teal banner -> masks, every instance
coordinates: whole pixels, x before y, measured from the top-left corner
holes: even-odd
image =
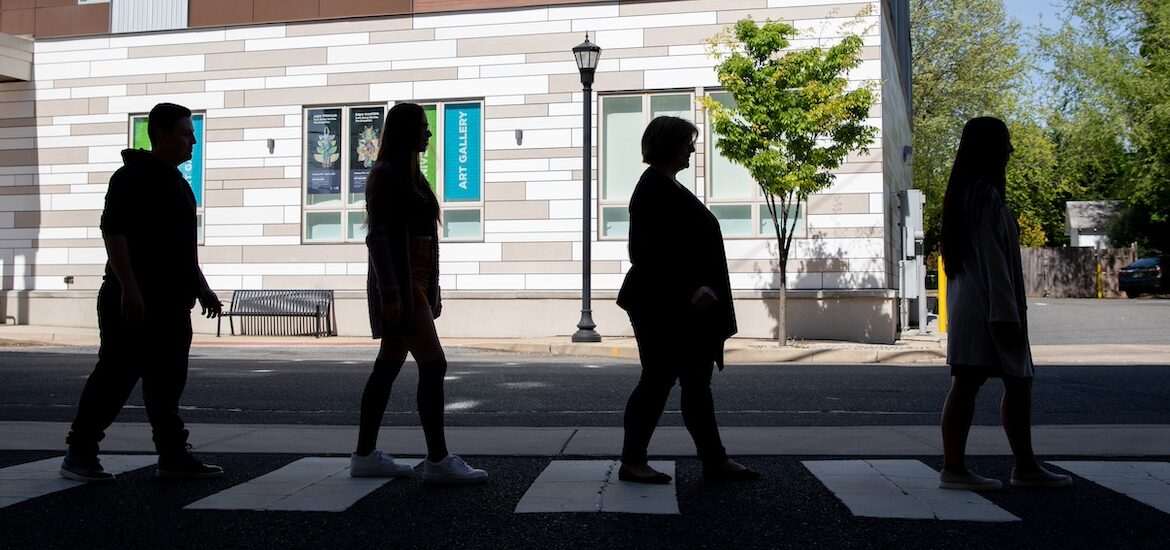
[[[444,113],[444,157],[443,200],[449,202],[469,202],[481,200],[482,180],[482,105],[478,103],[445,104]]]

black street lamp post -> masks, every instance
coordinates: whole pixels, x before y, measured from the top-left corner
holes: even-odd
[[[578,67],[583,88],[583,188],[582,248],[583,260],[582,307],[580,320],[577,325],[578,329],[572,336],[572,342],[601,342],[601,337],[597,330],[591,314],[591,139],[592,126],[591,117],[592,86],[600,55],[601,48],[590,42],[586,33],[586,41],[572,49]]]

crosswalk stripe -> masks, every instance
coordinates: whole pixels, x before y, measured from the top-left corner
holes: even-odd
[[[349,475],[350,457],[306,457],[266,474],[189,504],[186,509],[243,510],[343,512],[363,497],[389,482],[392,478],[354,478]],[[404,459],[399,457],[398,461],[419,462],[422,458]]]
[[[609,460],[560,460],[551,462],[532,484],[516,506],[515,513],[600,512],[651,514],[679,514],[674,482],[663,486],[622,482],[617,479],[617,472],[620,462]],[[652,461],[648,464],[656,470],[674,476],[674,461]]]
[[[1049,461],[1048,463],[1087,479],[1166,513],[1170,513],[1170,463],[1164,462],[1132,461]]]
[[[63,457],[56,457],[47,459],[0,468],[0,509],[20,502],[84,484],[84,482],[62,479],[59,474]],[[99,459],[107,472],[115,475],[145,467],[157,463],[157,457],[152,455],[100,455]]]
[[[1021,521],[1019,518],[971,491],[938,489],[939,473],[918,460],[892,459],[888,460],[813,460],[801,462],[856,516],[882,518],[931,519],[994,522]]]

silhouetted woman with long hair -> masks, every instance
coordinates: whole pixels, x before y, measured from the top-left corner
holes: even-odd
[[[431,133],[424,109],[413,103],[398,103],[388,112],[376,161],[370,173],[366,187],[367,233],[366,241],[369,254],[367,291],[372,336],[381,339],[379,351],[362,397],[358,441],[350,462],[352,477],[410,477],[412,466],[395,463],[392,457],[376,449],[377,437],[394,381],[403,366],[408,350],[420,368],[417,395],[418,410],[428,449],[421,479],[435,483],[471,483],[487,481],[486,471],[469,467],[461,458],[448,452],[444,430],[444,380],[447,364],[434,324],[442,309],[438,281],[438,235],[439,207],[437,198],[420,169],[419,154],[426,150]]]
[[[973,418],[977,393],[988,378],[1001,378],[1005,387],[1001,403],[1002,422],[1015,462],[1009,482],[1016,486],[1056,487],[1069,485],[1072,478],[1043,469],[1034,456],[1031,433],[1033,363],[1028,339],[1025,290],[1021,262],[1018,224],[1005,202],[1006,168],[1013,149],[1005,122],[988,116],[970,120],[964,128],[944,198],[942,220],[942,251],[947,279],[947,303],[949,320],[948,361],[951,371],[951,386],[942,411],[941,429],[944,448],[944,464],[939,486],[946,489],[993,490],[1003,486],[999,480],[981,477],[965,467],[966,442]]]

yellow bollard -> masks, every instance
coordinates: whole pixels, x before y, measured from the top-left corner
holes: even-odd
[[[1103,281],[1102,266],[1100,261],[1098,260],[1096,267],[1097,296],[1098,300],[1099,299],[1103,298]]]
[[[941,333],[947,333],[947,328],[946,280],[945,267],[943,259],[940,255],[937,263],[938,285],[938,331]]]

